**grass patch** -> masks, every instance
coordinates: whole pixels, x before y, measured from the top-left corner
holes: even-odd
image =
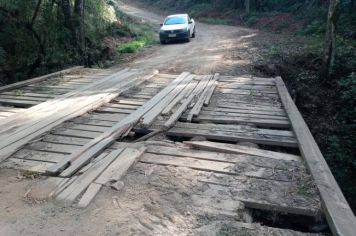
[[[148,45],[148,40],[145,38],[137,38],[130,42],[122,44],[118,46],[118,51],[121,53],[134,53]]]
[[[120,44],[117,45],[117,52],[122,53],[134,53],[144,48],[154,44],[158,42],[157,33],[155,29],[154,25],[145,22],[140,19],[130,16],[126,14],[120,10],[115,2],[112,2],[113,7],[115,8],[116,16],[119,20],[121,25],[125,26],[125,30],[129,33],[124,36],[129,37],[132,39],[129,42]]]

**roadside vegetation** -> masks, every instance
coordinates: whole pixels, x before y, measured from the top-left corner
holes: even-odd
[[[125,15],[116,8],[116,1],[106,0],[78,0],[74,1],[68,0],[55,1],[49,0],[0,0],[0,85],[12,83],[75,65],[81,65],[101,67],[114,64],[122,52],[135,52],[139,49],[154,43],[153,31],[151,27]]]
[[[262,59],[253,65],[256,73],[268,76],[282,76],[320,147],[335,177],[352,207],[356,212],[356,147],[356,42],[356,2],[352,0],[341,1],[337,0],[326,1],[316,0],[301,1],[295,0],[252,1],[224,0],[219,1],[209,0],[135,0],[142,4],[163,10],[168,14],[179,11],[187,11],[195,18],[203,22],[213,24],[225,24],[246,26],[282,35],[289,40],[277,40],[274,46],[265,49],[262,53]],[[334,41],[330,33],[332,19],[335,24],[337,34]],[[328,13],[331,9],[331,18],[327,23]]]

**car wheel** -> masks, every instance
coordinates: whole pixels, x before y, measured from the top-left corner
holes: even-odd
[[[162,44],[166,44],[166,40],[162,40],[161,38],[160,43]]]
[[[195,28],[192,35],[192,38],[195,38],[196,35]]]

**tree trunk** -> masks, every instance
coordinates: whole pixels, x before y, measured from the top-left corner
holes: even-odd
[[[340,0],[330,0],[330,2],[327,20],[327,24],[324,49],[323,66],[322,65],[321,75],[322,79],[329,79],[334,65],[335,60],[336,48],[336,25],[338,18],[338,9],[340,4]]]
[[[85,50],[85,45],[84,18],[84,0],[77,0],[75,1],[74,12],[74,23],[76,31],[76,35],[78,44],[78,49],[80,54],[82,58],[82,62],[84,65],[86,61]]]
[[[245,0],[245,11],[246,15],[249,15],[250,13],[250,0]]]

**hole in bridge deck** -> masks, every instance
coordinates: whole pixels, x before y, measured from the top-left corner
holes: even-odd
[[[331,232],[324,218],[325,217],[315,216],[317,217],[301,215],[285,213],[279,213],[266,210],[250,209],[251,211],[252,217],[255,223],[260,223],[266,226],[284,229],[288,229],[298,231],[309,233],[320,233],[331,234]]]

